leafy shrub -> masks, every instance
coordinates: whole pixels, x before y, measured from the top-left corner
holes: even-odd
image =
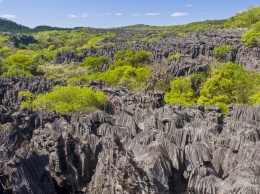
[[[176,59],[180,57],[181,57],[181,53],[177,52],[173,54],[172,54],[167,58],[170,59]]]
[[[256,45],[260,44],[260,22],[257,22],[257,23],[253,25],[251,29],[247,30],[242,36],[241,39],[244,43],[246,46],[251,47],[258,46]]]
[[[249,97],[250,101],[250,104],[255,105],[259,105],[260,103],[260,91],[258,92],[253,95]]]
[[[21,91],[18,93],[19,94],[17,95],[22,97],[24,101],[21,102],[20,107],[20,108],[24,108],[25,107],[31,109],[33,108],[33,93],[32,93],[28,91]]]
[[[131,65],[135,67],[142,65],[143,65],[150,62],[153,56],[152,53],[148,52],[144,50],[137,51],[137,52],[133,49],[130,49],[126,50],[121,50],[116,53],[115,56],[116,61],[122,61]]]
[[[31,102],[29,98],[21,104],[22,107],[26,107],[30,108],[31,107],[35,109],[45,110],[49,112],[54,110],[62,114],[66,114],[80,111],[89,112],[96,110],[104,105],[108,100],[107,96],[101,91],[94,92],[91,88],[86,87],[74,86],[56,86],[53,91],[46,94],[39,94],[36,99]],[[25,93],[21,93],[20,91],[20,95],[28,95]]]
[[[79,66],[86,67],[88,67],[90,71],[95,72],[101,71],[102,65],[107,64],[108,64],[109,60],[107,57],[101,56],[99,57],[90,57],[86,58],[83,62],[79,64]]]
[[[73,85],[74,83],[81,82],[86,83],[91,80],[100,80],[105,81],[111,86],[123,86],[135,91],[138,91],[142,89],[146,84],[146,80],[148,80],[151,76],[150,70],[146,67],[133,67],[129,65],[124,65],[126,66],[121,66],[114,68],[110,69],[110,68],[105,72],[98,72],[90,74],[89,75],[77,78],[72,78],[68,80],[68,84]]]
[[[21,75],[28,76],[32,75],[32,71],[34,71],[33,63],[32,58],[25,55],[19,54],[18,53],[10,56],[5,60],[5,65],[4,63],[3,70],[5,71],[2,76],[17,76]]]
[[[210,76],[206,81],[203,87],[200,91],[200,96],[197,101],[197,102],[206,106],[209,106],[217,104],[221,105],[223,110],[227,110],[227,107],[229,103],[244,104],[249,103],[250,96],[256,92],[256,88],[260,82],[260,78],[259,74],[249,72],[243,69],[240,65],[234,63],[228,62],[230,63],[224,63],[218,64],[216,68],[211,71]]]
[[[151,76],[151,72],[145,64],[151,61],[152,53],[142,50],[136,52],[133,48],[128,50],[122,50],[117,52],[115,56],[116,61],[111,65],[106,72],[100,72],[100,70],[97,66],[98,61],[105,62],[104,58],[94,58],[86,59],[82,64],[86,64],[92,68],[92,73],[85,76],[77,77],[72,78],[68,80],[68,84],[73,85],[74,83],[81,82],[85,83],[91,80],[99,80],[106,81],[109,85],[114,86],[123,86],[135,91],[139,91],[146,86],[146,82]]]
[[[215,47],[213,51],[216,56],[216,57],[220,59],[221,58],[227,53],[233,50],[234,50],[234,46],[230,45],[223,44],[225,45],[221,45],[217,47]]]
[[[239,13],[234,16],[230,18],[225,22],[224,26],[228,28],[241,28],[250,27],[251,25],[256,23],[260,21],[260,7],[258,6],[255,6],[251,7],[246,11]]]
[[[195,103],[195,92],[192,88],[192,86],[190,81],[187,76],[182,78],[175,78],[171,83],[171,90],[170,92],[166,92],[165,97],[165,102],[172,104],[173,103],[180,103],[186,105],[190,105],[194,103]]]
[[[177,35],[181,37],[185,37],[187,34],[184,32],[178,32],[178,34]]]

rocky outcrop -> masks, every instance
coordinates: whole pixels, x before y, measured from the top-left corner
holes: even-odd
[[[101,48],[91,48],[82,50],[83,57],[79,57],[76,52],[63,51],[58,53],[55,60],[55,63],[61,63],[80,62],[85,58],[93,55],[96,56],[105,56],[109,58],[111,64],[114,60],[114,56],[117,51],[124,49],[134,48],[136,50],[145,50],[151,52],[153,55],[153,64],[159,64],[161,69],[165,69],[163,77],[169,80],[176,76],[181,76],[197,72],[206,71],[210,65],[216,61],[216,57],[213,51],[215,47],[225,44],[232,45],[234,46],[234,50],[228,53],[218,60],[222,62],[229,62],[227,61],[235,62],[250,70],[260,71],[260,47],[250,48],[246,47],[240,40],[241,35],[246,31],[242,30],[217,30],[215,31],[206,31],[195,33],[189,33],[185,36],[181,37],[172,32],[168,32],[165,38],[153,42],[143,41],[140,39],[133,40],[136,34],[146,34],[148,37],[152,33],[148,31],[137,32],[133,31],[116,31],[116,36],[104,40],[104,43],[112,42],[117,44],[114,46],[105,46]],[[168,56],[175,53],[180,53],[182,57],[175,59],[168,60]]]
[[[29,193],[40,193],[77,194],[82,193],[153,194],[256,194],[260,194],[260,129],[260,107],[230,105],[228,115],[223,115],[219,107],[209,107],[205,108],[199,105],[193,105],[189,107],[181,105],[166,105],[163,100],[163,92],[131,92],[124,88],[113,88],[103,87],[102,89],[109,97],[110,104],[105,109],[88,114],[82,113],[77,113],[70,115],[61,115],[55,112],[49,113],[15,109],[16,105],[10,110],[3,99],[0,104],[0,192],[5,194],[10,193],[24,194]],[[2,91],[0,97],[5,100],[7,95],[10,102],[18,103],[16,97],[8,94],[13,90],[9,82],[24,83],[25,87],[15,86],[17,91],[26,89],[37,94],[40,90],[47,91],[52,87],[53,82],[46,80],[36,88],[33,83],[37,83],[44,78],[18,78],[16,82],[11,78],[0,79]],[[95,87],[100,87],[94,83]],[[28,83],[30,79],[32,83]]]
[[[18,109],[18,107],[22,100],[22,97],[19,97],[18,94],[19,91],[28,91],[34,93],[35,95],[39,93],[45,93],[51,90],[58,82],[55,82],[44,77],[39,76],[37,77],[24,77],[20,76],[22,77],[13,77],[1,78],[0,81],[0,105],[4,105],[5,108],[0,108],[0,110],[5,111],[2,109]]]

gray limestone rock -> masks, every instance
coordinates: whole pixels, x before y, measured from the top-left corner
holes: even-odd
[[[88,193],[141,194],[260,194],[260,124],[260,112],[259,107],[230,105],[228,114],[224,116],[218,106],[204,108],[199,105],[193,105],[189,107],[182,105],[166,105],[163,100],[163,93],[157,92],[144,92],[135,93],[123,88],[109,88],[94,82],[96,89],[101,88],[107,93],[111,106],[92,113],[76,113],[69,115],[61,115],[55,112],[47,113],[43,111],[37,112],[25,109],[17,110],[19,100],[16,95],[20,90],[29,90],[35,94],[44,91],[49,91],[55,84],[43,78],[35,78],[1,78],[0,117],[0,192],[5,194],[14,193],[25,194],[29,193],[78,194]]]

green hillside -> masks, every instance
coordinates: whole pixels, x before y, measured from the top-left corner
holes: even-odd
[[[16,23],[12,21],[2,18],[0,18],[0,32],[5,32],[20,33],[26,33],[30,31],[30,28],[27,27]]]

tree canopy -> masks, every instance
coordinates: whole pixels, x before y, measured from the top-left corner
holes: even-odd
[[[106,95],[101,91],[94,91],[90,88],[86,87],[74,86],[56,86],[53,91],[46,94],[40,94],[32,101],[32,94],[28,92],[20,92],[19,95],[25,97],[25,101],[21,103],[21,107],[34,108],[32,109],[46,110],[47,112],[56,111],[62,114],[67,114],[80,111],[87,112],[91,112],[100,108],[107,103],[108,99]]]

